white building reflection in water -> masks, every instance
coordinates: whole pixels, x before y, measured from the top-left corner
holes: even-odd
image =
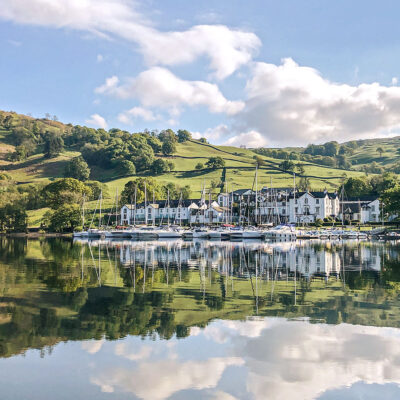
[[[222,274],[231,273],[237,276],[248,276],[255,268],[260,277],[283,279],[294,276],[303,278],[339,276],[344,271],[380,271],[382,266],[384,254],[388,254],[392,250],[381,243],[375,242],[346,241],[342,242],[299,241],[295,243],[291,242],[224,242],[202,241],[187,242],[180,240],[173,241],[95,241],[89,242],[90,247],[99,247],[103,249],[116,248],[119,255],[120,263],[126,267],[137,265],[148,268],[207,268],[215,270]]]

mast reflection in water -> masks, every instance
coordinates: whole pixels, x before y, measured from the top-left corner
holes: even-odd
[[[79,399],[163,399],[167,398],[258,399],[286,399],[399,398],[400,370],[400,298],[400,247],[396,244],[351,241],[280,243],[252,242],[124,242],[108,241],[74,242],[59,239],[43,240],[1,239],[0,247],[0,399],[74,398]]]

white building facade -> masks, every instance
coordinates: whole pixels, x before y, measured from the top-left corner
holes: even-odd
[[[163,201],[159,201],[145,205],[144,203],[137,205],[137,206],[126,204],[121,208],[121,225],[150,224],[205,224],[220,223],[224,222],[224,218],[227,210],[216,202],[202,202],[198,200],[183,200],[182,202],[174,201],[167,202]]]
[[[381,222],[381,203],[377,197],[366,200],[347,200],[341,203],[337,193],[331,193],[327,191],[317,192],[306,191],[293,193],[285,189],[278,189],[262,190],[257,193],[257,206],[255,200],[255,192],[249,189],[244,189],[236,192],[218,194],[217,201],[186,200],[180,201],[175,200],[168,203],[164,200],[146,204],[142,203],[136,206],[127,204],[121,208],[121,224],[125,225],[144,224],[197,224],[246,223],[250,217],[250,222],[259,224],[268,223],[278,224],[285,223],[291,223],[308,224],[329,218],[342,219],[342,208],[345,219],[356,220],[362,223]]]

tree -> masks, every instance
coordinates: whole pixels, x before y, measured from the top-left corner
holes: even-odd
[[[372,177],[370,180],[371,189],[375,194],[379,195],[383,193],[388,190],[395,188],[398,184],[399,182],[398,178],[395,174],[387,172],[381,175]]]
[[[161,159],[156,159],[153,163],[151,170],[154,175],[159,175],[170,171],[170,167],[169,163],[165,160]]]
[[[25,232],[27,229],[27,225],[28,217],[23,203],[16,201],[17,202],[10,203],[0,208],[0,227],[1,231],[12,232]]]
[[[155,154],[156,153],[160,153],[162,148],[162,143],[158,138],[154,136],[149,135],[145,137],[148,143],[152,148]]]
[[[171,141],[164,141],[162,145],[162,153],[167,156],[171,155],[176,152],[176,146],[175,142]]]
[[[196,164],[195,168],[196,170],[200,170],[204,169],[204,164],[199,162],[199,163]]]
[[[299,182],[298,185],[299,190],[304,191],[306,191],[310,189],[310,183],[309,178],[305,177],[301,177]]]
[[[371,187],[366,179],[363,178],[351,177],[347,179],[347,180],[344,184],[344,189],[347,196],[351,197],[355,197],[362,196],[370,194],[371,190]]]
[[[279,164],[279,168],[284,171],[289,172],[293,172],[295,168],[295,164],[291,161],[290,160],[286,160]]]
[[[87,163],[83,158],[82,156],[79,156],[74,158],[69,161],[65,168],[64,175],[65,177],[74,178],[81,181],[87,181],[90,175],[90,169]]]
[[[57,232],[61,232],[68,231],[72,232],[74,229],[82,224],[82,216],[81,211],[79,205],[75,204],[64,204],[58,208],[50,215],[49,219],[50,225],[49,227],[51,231]]]
[[[297,173],[300,175],[304,175],[305,171],[304,165],[299,163],[296,165]]]
[[[122,159],[118,164],[118,169],[122,176],[131,176],[136,174],[136,168],[133,162],[126,160]]]
[[[222,168],[225,166],[225,162],[223,158],[219,156],[215,157],[210,157],[206,163],[206,166],[211,169],[215,169]]]
[[[257,155],[256,155],[252,158],[254,159],[257,166],[259,167],[265,165],[265,160],[261,157]]]
[[[375,150],[379,153],[380,157],[382,157],[382,155],[384,152],[383,148],[381,147],[379,147]]]
[[[86,184],[85,185],[91,192],[89,199],[90,200],[97,200],[100,196],[101,192],[102,193],[102,197],[105,198],[109,196],[107,186],[98,181],[88,181],[84,183]]]
[[[189,131],[185,130],[179,130],[177,131],[178,137],[178,142],[181,143],[185,142],[191,139],[192,137],[191,133]]]
[[[16,147],[14,152],[10,153],[8,153],[8,159],[13,162],[18,161],[22,161],[26,159],[28,155],[28,151],[26,147],[27,146],[21,145]]]
[[[323,145],[325,149],[325,154],[323,155],[330,156],[335,156],[338,154],[339,146],[338,142],[334,141],[333,141],[326,143]]]
[[[182,196],[182,199],[190,199],[191,189],[189,185],[184,185],[186,186],[182,187],[171,182],[167,183],[164,187],[165,195],[166,197],[169,192],[169,197],[170,199],[179,200]]]
[[[172,129],[168,129],[160,132],[159,136],[159,140],[164,143],[165,142],[172,141],[170,142],[175,142],[177,141],[177,137]]]
[[[203,137],[199,139],[199,142],[205,144],[209,143],[208,142],[206,138],[204,137]]]
[[[12,115],[11,116],[10,114],[6,116],[3,121],[3,126],[7,129],[9,130],[12,127],[14,119]]]
[[[138,187],[136,192],[137,196],[136,198],[138,203],[143,202],[145,198],[145,188],[146,186],[147,197],[148,201],[150,198],[152,201],[154,195],[155,200],[159,200],[165,198],[165,194],[162,186],[159,185],[154,179],[150,178],[137,178],[126,183],[122,192],[121,193],[121,204],[129,204],[134,201],[135,187]]]
[[[347,159],[345,155],[341,154],[342,155],[337,155],[336,160],[337,158],[337,166],[340,168],[345,169],[349,169],[351,168],[351,164]]]
[[[91,189],[81,182],[73,178],[63,178],[49,184],[43,188],[43,195],[48,206],[52,208],[57,208],[66,203],[80,203],[83,195],[90,197],[91,195]]]
[[[52,158],[58,156],[63,150],[64,146],[64,142],[61,136],[51,132],[46,132],[43,139],[44,139],[44,154],[46,158]]]

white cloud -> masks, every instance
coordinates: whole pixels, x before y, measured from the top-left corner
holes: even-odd
[[[159,116],[154,115],[154,113],[150,110],[146,109],[142,107],[134,107],[129,110],[123,112],[118,115],[118,119],[121,123],[128,124],[132,124],[134,119],[139,118],[143,120],[148,122],[153,121],[159,119]]]
[[[119,82],[119,80],[117,76],[113,76],[111,77],[106,79],[105,83],[95,89],[95,93],[100,94],[109,94],[113,93],[116,89]]]
[[[400,116],[398,112],[400,104],[400,87],[386,87],[376,83],[353,86],[331,82],[323,77],[313,68],[300,66],[291,59],[285,59],[281,65],[262,63],[255,63],[252,74],[252,78],[247,82],[246,90],[248,96],[245,109],[239,114],[234,127],[237,132],[257,131],[267,140],[277,144],[305,144],[315,142],[322,142],[332,140],[346,140],[351,138],[374,137],[379,134],[388,133],[400,127]]]
[[[202,390],[216,387],[223,373],[227,367],[242,365],[244,361],[236,357],[217,357],[202,361],[195,361],[179,362],[176,360],[164,360],[153,362],[143,362],[134,370],[120,368],[106,371],[99,376],[91,379],[91,382],[101,387],[103,391],[111,392],[117,388],[126,392],[131,392],[141,399],[158,400],[169,398],[175,393],[188,389]],[[162,379],[157,379],[157,384],[155,384],[154,377],[162,377]]]
[[[160,67],[154,67],[139,74],[136,78],[128,80],[125,84],[118,86],[119,79],[115,76],[108,78],[104,84],[94,90],[97,93],[113,95],[117,97],[125,99],[132,98],[137,98],[144,107],[156,107],[168,110],[173,116],[179,115],[182,106],[206,106],[211,113],[224,113],[228,115],[233,115],[241,111],[244,107],[244,103],[240,101],[230,101],[226,99],[220,91],[217,85],[202,81],[190,81],[180,79],[167,69]]]
[[[215,76],[220,79],[225,78],[236,70],[250,61],[260,46],[260,40],[254,33],[231,29],[222,25],[196,25],[185,31],[162,32],[152,27],[148,21],[135,9],[135,2],[123,0],[32,0],[28,2],[24,0],[0,0],[0,18],[22,24],[45,26],[56,28],[66,28],[89,32],[106,38],[119,37],[137,44],[139,50],[150,65],[173,65],[192,62],[203,55],[210,59],[210,68],[215,72]]]
[[[392,77],[391,84],[393,85],[397,85],[398,83],[398,78],[396,77]]]
[[[102,347],[105,342],[105,340],[103,339],[101,340],[97,340],[85,341],[81,343],[81,345],[82,349],[86,351],[90,354],[94,354],[98,352]]]
[[[101,54],[97,54],[96,59],[98,63],[100,63],[104,60],[104,56]]]
[[[224,324],[222,328],[228,337],[227,326],[231,329],[230,337],[234,355],[245,360],[245,367],[248,372],[247,389],[257,399],[263,399],[267,392],[270,399],[279,400],[299,398],[305,400],[309,400],[317,398],[326,391],[348,386],[361,381],[370,384],[400,383],[400,333],[399,329],[362,326],[344,324],[336,325],[312,324],[307,322],[289,321],[282,319],[267,318],[263,329],[256,328],[256,334],[248,333],[247,322],[236,321],[232,324]]]
[[[206,129],[203,133],[197,132],[192,133],[193,138],[198,139],[204,137],[212,143],[218,143],[229,146],[238,146],[244,145],[247,147],[259,147],[266,146],[268,143],[267,139],[260,133],[256,131],[251,131],[240,133],[235,134],[235,130],[229,127],[225,124],[221,124],[213,128]],[[240,113],[239,116],[240,119]]]
[[[262,147],[267,145],[268,141],[263,135],[256,131],[253,130],[248,132],[238,134],[228,139],[223,144],[229,146],[234,146],[238,147],[244,144],[246,147],[253,148]]]
[[[140,349],[130,349],[127,345],[126,343],[122,342],[116,344],[115,349],[115,354],[119,356],[122,356],[132,361],[136,361],[148,359],[152,353],[154,349],[150,346],[146,346],[146,345],[140,347]]]
[[[227,393],[223,391],[215,391],[217,392],[213,393],[211,398],[217,400],[237,400],[237,398],[228,393]]]
[[[108,125],[106,121],[101,115],[97,114],[92,114],[89,120],[88,118],[85,122],[90,125],[104,129],[107,129]]]
[[[193,138],[198,139],[204,137],[208,140],[214,143],[219,141],[222,139],[224,139],[230,135],[231,131],[227,125],[225,124],[221,124],[215,127],[206,129],[203,133],[199,132],[196,132],[192,133]]]

